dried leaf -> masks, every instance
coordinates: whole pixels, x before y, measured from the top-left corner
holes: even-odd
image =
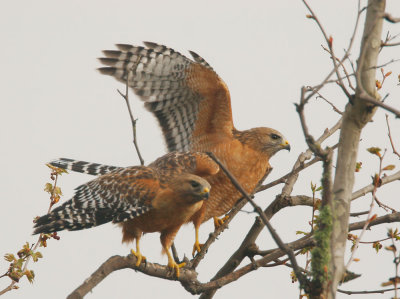
[[[296,235],[303,234],[304,235],[308,235],[308,233],[301,231],[296,231]]]
[[[389,251],[396,252],[396,250],[397,250],[395,245],[388,245],[390,246],[386,246],[385,249]]]
[[[380,157],[381,157],[380,151],[382,150],[378,147],[371,147],[366,149],[368,150],[367,151]]]
[[[12,262],[17,260],[16,259],[14,255],[10,253],[8,253],[4,255],[4,259],[8,262]]]
[[[67,173],[69,172],[65,169],[56,167],[52,165],[48,164],[45,165],[48,167],[57,174],[60,175],[62,175],[63,173]]]
[[[53,185],[50,183],[46,183],[44,190],[46,192],[51,194],[53,191]]]
[[[361,170],[362,166],[362,162],[358,162],[357,161],[356,166],[355,172],[359,172]]]
[[[57,195],[62,195],[61,188],[57,186],[57,187],[54,188],[54,194]]]
[[[372,245],[372,247],[376,250],[377,254],[382,247],[382,244],[379,242],[374,242]]]
[[[369,218],[368,221],[370,223],[376,219],[377,218],[377,214],[373,214],[375,215],[371,216],[370,220]]]
[[[395,165],[391,165],[393,164],[389,165],[388,165],[381,170],[393,170],[395,167]]]
[[[333,42],[333,38],[334,37],[330,36],[328,42],[330,47],[332,47]]]
[[[24,273],[25,277],[26,276],[30,283],[34,283],[33,282],[35,275],[33,271],[34,270],[26,270]]]

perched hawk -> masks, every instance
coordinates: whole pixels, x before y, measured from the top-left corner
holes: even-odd
[[[155,115],[161,127],[169,151],[179,151],[190,150],[204,152],[213,152],[216,156],[229,170],[249,193],[253,191],[256,186],[270,168],[269,160],[274,154],[283,149],[290,150],[290,145],[283,135],[274,129],[262,127],[239,131],[233,126],[230,96],[227,86],[206,61],[194,52],[190,52],[194,61],[175,51],[165,46],[145,41],[145,47],[120,44],[116,45],[119,50],[109,50],[103,51],[106,57],[98,59],[107,67],[98,68],[100,72],[114,77],[118,80],[129,85],[144,103],[146,108]],[[222,172],[209,179],[212,189],[210,198],[191,219],[195,226],[196,237],[193,253],[200,250],[201,245],[198,239],[198,230],[201,223],[213,217],[216,227],[223,222],[216,217],[220,216],[228,212],[241,196],[224,173]]]
[[[171,255],[169,249],[181,225],[188,221],[201,207],[204,199],[208,199],[210,184],[203,178],[216,174],[219,170],[219,166],[203,153],[174,153],[167,154],[147,166],[136,166],[125,168],[115,167],[106,169],[98,164],[79,164],[78,168],[83,172],[94,174],[106,173],[91,181],[78,187],[74,197],[48,214],[36,219],[34,234],[47,233],[64,230],[79,230],[96,226],[109,222],[118,223],[122,228],[124,242],[136,241],[136,251],[131,251],[137,258],[137,267],[144,258],[140,252],[139,243],[142,233],[159,232],[163,250],[168,256],[168,267],[175,269],[177,277],[179,277],[179,270],[184,264],[176,264]],[[51,164],[63,168],[77,168],[76,163],[63,159],[56,161]]]

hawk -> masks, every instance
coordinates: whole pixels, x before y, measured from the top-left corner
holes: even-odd
[[[100,62],[107,66],[99,68],[100,73],[112,76],[118,80],[129,85],[144,103],[145,107],[156,117],[161,128],[169,151],[183,151],[188,150],[202,152],[213,152],[234,176],[249,194],[256,186],[270,169],[269,159],[276,153],[283,149],[291,150],[289,143],[281,133],[271,128],[261,127],[240,131],[235,128],[233,123],[230,96],[228,87],[207,62],[197,54],[191,51],[192,60],[168,47],[150,42],[144,42],[145,47],[122,44],[116,44],[118,50],[108,50],[102,51],[106,57],[99,58]],[[204,222],[213,217],[216,228],[224,221],[216,217],[226,214],[241,197],[240,193],[232,184],[222,171],[208,180],[212,188],[210,198],[190,220],[195,224],[195,241],[193,254],[201,249],[198,236],[199,226]]]
[[[123,242],[130,242],[136,240],[136,251],[131,251],[137,258],[136,267],[145,259],[141,253],[139,244],[142,233],[155,232],[161,232],[160,238],[163,250],[168,255],[168,267],[174,269],[177,277],[179,277],[179,269],[186,264],[177,264],[173,259],[170,252],[170,248],[175,237],[182,224],[186,223],[201,207],[204,200],[208,198],[211,186],[203,177],[215,175],[219,170],[218,165],[204,153],[175,153],[165,155],[147,166],[136,166],[124,168],[119,167],[105,168],[98,164],[87,164],[82,168],[83,162],[79,163],[81,172],[96,174],[106,173],[91,181],[76,188],[75,195],[69,200],[49,213],[37,219],[34,226],[34,234],[54,232],[64,230],[80,230],[100,225],[108,222],[117,223],[122,227]],[[52,165],[63,168],[75,168],[76,164],[72,167],[70,161],[61,159],[57,162],[53,162]]]

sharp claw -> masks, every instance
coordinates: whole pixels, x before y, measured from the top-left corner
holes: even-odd
[[[144,256],[139,252],[136,253],[133,249],[131,249],[131,253],[137,258],[137,261],[135,265],[137,268],[141,263],[146,261],[146,257]]]
[[[187,263],[182,263],[178,264],[174,261],[170,263],[169,262],[168,267],[175,271],[177,279],[178,277],[179,279],[180,273],[180,268],[184,267],[186,264]]]
[[[224,216],[224,217],[220,219],[221,218],[214,217],[214,223],[215,229],[216,229],[222,225],[224,224],[224,222],[230,217],[228,215]]]
[[[198,243],[200,242],[195,242],[195,243],[193,247],[192,256],[194,257],[197,251],[198,254],[199,253],[201,252],[201,249],[204,244]]]

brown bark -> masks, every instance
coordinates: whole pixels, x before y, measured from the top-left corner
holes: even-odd
[[[357,67],[357,83],[356,94],[353,100],[347,104],[344,114],[342,127],[340,136],[333,192],[334,199],[331,205],[333,217],[333,229],[331,237],[331,259],[330,268],[331,282],[329,286],[328,298],[335,298],[338,285],[345,271],[344,262],[344,251],[346,247],[347,234],[349,221],[350,207],[354,182],[354,173],[361,132],[363,128],[371,119],[375,112],[376,108],[362,99],[366,94],[375,99],[379,100],[379,96],[376,91],[375,82],[376,77],[375,75],[381,39],[383,15],[385,8],[385,0],[369,0],[366,17],[360,55]]]

